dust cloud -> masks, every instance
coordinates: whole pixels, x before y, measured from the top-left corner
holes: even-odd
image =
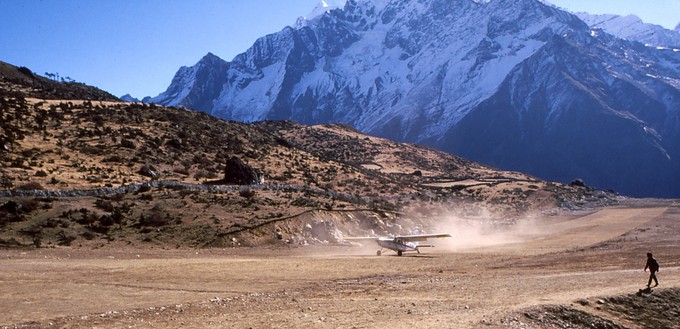
[[[343,240],[347,237],[366,237],[407,235],[414,234],[449,233],[452,238],[431,239],[420,244],[430,244],[436,247],[433,251],[440,252],[474,252],[499,250],[495,247],[504,247],[524,243],[528,241],[544,238],[550,234],[555,233],[556,229],[552,224],[559,220],[554,216],[550,216],[540,213],[529,213],[519,217],[508,217],[481,207],[476,207],[473,212],[462,212],[459,207],[446,209],[427,207],[419,207],[402,213],[388,220],[372,217],[359,219],[351,216],[346,217],[335,214],[324,214],[320,221],[331,221],[334,225],[322,225],[323,230],[331,230],[331,233],[324,235],[324,239],[331,237],[333,242],[328,242],[328,248],[319,245],[312,249],[302,249],[300,253],[318,257],[368,256],[375,255],[377,250],[382,249],[372,240],[353,241]],[[428,249],[422,249],[426,254]],[[389,256],[390,251],[385,250]],[[364,224],[370,221],[370,225]],[[311,235],[308,239],[314,239]]]
[[[520,218],[509,219],[495,216],[489,212],[481,215],[469,218],[464,218],[454,214],[448,214],[440,217],[431,227],[438,233],[450,233],[452,238],[432,240],[438,251],[469,251],[498,246],[522,243],[531,240],[540,238],[550,232],[541,214],[527,214]]]

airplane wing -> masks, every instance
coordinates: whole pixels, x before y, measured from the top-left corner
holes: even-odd
[[[400,239],[404,241],[425,241],[430,238],[441,238],[452,237],[450,234],[446,233],[439,233],[435,234],[425,234],[409,235],[397,236],[394,238],[399,239]]]
[[[380,237],[344,237],[343,240],[354,241],[374,241],[379,240],[382,238]]]
[[[383,240],[392,240],[392,238],[378,237],[344,237],[343,240],[355,245],[357,244],[362,245],[371,241],[379,244],[380,242],[378,241]]]
[[[371,237],[346,237],[342,239],[349,241],[375,241],[382,240],[387,241],[397,239],[408,242],[421,241],[425,241],[430,238],[442,238],[451,237],[451,235],[447,233],[440,233],[436,234],[423,234],[411,235],[393,236]]]

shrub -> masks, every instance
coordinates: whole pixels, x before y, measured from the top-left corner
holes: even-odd
[[[114,207],[111,201],[101,199],[97,199],[95,202],[95,207],[96,207],[103,210],[107,212],[113,212],[114,208]]]
[[[44,188],[40,183],[36,182],[28,182],[30,183],[23,184],[17,187],[18,190],[44,190]]]
[[[18,68],[18,71],[25,75],[29,77],[34,78],[34,74],[33,73],[29,68],[22,66]]]
[[[92,183],[102,183],[103,181],[104,180],[100,177],[93,176],[89,176],[85,179],[89,182]]]
[[[194,179],[199,180],[203,179],[204,178],[209,179],[213,179],[218,177],[216,173],[214,171],[202,170],[198,170],[194,175]]]
[[[131,149],[136,149],[136,146],[134,142],[128,139],[122,139],[120,145],[121,147]]]
[[[122,209],[117,208],[112,212],[111,217],[112,221],[116,224],[117,224],[119,228],[123,228],[121,227],[126,223],[125,216]]]
[[[61,246],[70,246],[73,241],[77,239],[76,238],[75,236],[68,235],[63,231],[62,231],[57,234],[57,244]]]
[[[103,214],[105,215],[100,216],[99,220],[99,224],[102,226],[107,227],[113,226],[115,223],[115,222],[112,216],[108,214]]]
[[[145,201],[152,201],[153,199],[153,195],[149,194],[142,194],[139,198],[140,200]]]
[[[106,158],[101,161],[106,162],[113,162],[115,163],[126,162],[123,158],[118,155],[113,155],[111,156]]]
[[[95,233],[89,231],[85,231],[85,232],[81,234],[82,237],[87,240],[92,240],[96,237]]]
[[[38,238],[42,236],[42,227],[39,226],[41,225],[33,225],[19,230],[20,233],[29,236],[29,237]]]
[[[0,228],[4,227],[6,224],[10,223],[21,222],[27,219],[23,215],[16,213],[9,213],[2,211],[0,211]]]
[[[186,168],[178,167],[173,169],[173,172],[183,175],[188,176],[190,174],[188,170]]]
[[[239,191],[239,195],[242,197],[249,199],[255,197],[256,193],[255,191],[249,188],[247,188]]]
[[[101,146],[97,146],[85,145],[80,148],[81,152],[88,155],[102,155],[106,152],[105,147]]]
[[[0,177],[0,187],[8,189],[13,187],[14,184],[13,184],[12,180],[9,175],[3,174]]]
[[[32,199],[26,199],[21,201],[20,200],[21,208],[21,212],[26,213],[30,213],[36,210],[40,207],[40,203],[38,200]]]
[[[169,224],[171,220],[170,215],[160,210],[161,209],[157,206],[150,210],[150,213],[146,216],[142,215],[140,216],[139,225],[143,227],[145,226],[158,227],[164,226]]]

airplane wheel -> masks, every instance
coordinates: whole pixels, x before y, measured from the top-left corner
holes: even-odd
[[[381,252],[379,249],[376,253],[377,256],[381,256]]]
[[[399,256],[402,256],[403,252],[401,250],[397,252],[398,257]]]

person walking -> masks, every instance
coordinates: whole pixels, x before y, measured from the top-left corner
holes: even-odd
[[[647,286],[649,288],[653,279],[655,283],[654,287],[658,286],[658,280],[655,273],[659,271],[659,265],[657,261],[653,257],[652,253],[648,251],[647,256],[647,261],[646,265],[644,269],[645,273],[648,267],[650,271],[650,275],[649,280]]]

